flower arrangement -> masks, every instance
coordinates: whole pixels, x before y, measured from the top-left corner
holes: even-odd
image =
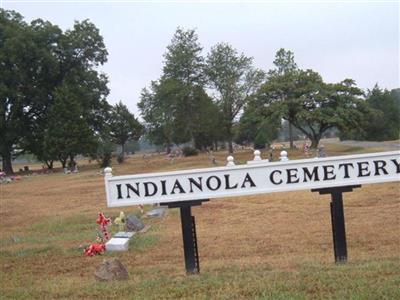
[[[96,255],[101,254],[106,251],[105,241],[109,240],[109,235],[107,227],[111,222],[110,218],[106,218],[104,214],[99,212],[98,217],[96,221],[96,223],[100,225],[100,227],[101,235],[98,235],[96,239],[96,243],[93,243],[86,247],[84,251],[85,255],[89,256],[91,257]]]

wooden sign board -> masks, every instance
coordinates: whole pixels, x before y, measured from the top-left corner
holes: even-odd
[[[105,180],[107,203],[109,207],[127,206],[131,205],[160,203],[250,195],[255,194],[343,186],[385,182],[400,181],[400,151],[386,152],[313,159],[290,160],[283,162],[266,162],[255,164],[187,170],[170,172],[117,176],[106,175]]]

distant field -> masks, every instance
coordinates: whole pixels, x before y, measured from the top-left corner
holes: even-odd
[[[207,299],[400,299],[400,183],[392,183],[366,185],[352,193],[344,194],[349,263],[345,265],[334,265],[329,207],[330,197],[306,191],[270,194],[213,200],[193,209],[196,219],[201,271],[199,276],[185,276],[179,210],[171,209],[164,219],[143,219],[152,226],[150,231],[133,239],[128,253],[111,253],[91,258],[84,256],[80,246],[94,241],[97,229],[95,222],[99,210],[114,219],[122,208],[108,209],[106,204],[103,179],[95,162],[79,161],[80,173],[64,175],[60,170],[52,174],[21,177],[21,181],[0,185],[0,279],[0,299],[9,299]],[[113,164],[113,174],[118,175],[213,166],[205,153],[195,157],[177,158],[172,165],[164,155],[152,155],[143,160],[142,155],[132,155],[123,165]],[[131,278],[125,282],[97,283],[93,277],[93,272],[103,259],[117,256],[128,269]],[[381,151],[381,148],[363,148],[346,145],[326,144],[326,151],[329,156]],[[235,153],[237,165],[253,158],[251,150]],[[217,152],[216,157],[219,165],[225,165],[227,152]],[[289,157],[293,159],[305,157],[301,150],[289,151]],[[137,207],[125,207],[123,212],[141,215]],[[30,169],[41,169],[41,164],[31,164]],[[274,158],[279,157],[279,151],[275,151]]]

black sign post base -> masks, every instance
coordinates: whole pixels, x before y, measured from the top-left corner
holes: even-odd
[[[185,266],[187,274],[198,274],[200,271],[199,259],[197,241],[195,221],[195,217],[191,215],[191,206],[195,206],[203,204],[201,202],[209,201],[207,198],[203,200],[188,201],[174,202],[164,203],[161,205],[168,205],[168,208],[174,208],[179,207],[181,214],[181,219],[183,242],[184,253],[185,261]]]
[[[352,185],[350,186],[345,186],[328,188],[314,189],[310,190],[313,192],[319,192],[319,194],[331,194],[331,201],[330,205],[332,226],[333,242],[334,253],[335,259],[335,263],[347,263],[347,248],[345,226],[345,222],[343,206],[343,198],[342,193],[347,192],[351,192],[355,188],[361,187],[361,185]]]

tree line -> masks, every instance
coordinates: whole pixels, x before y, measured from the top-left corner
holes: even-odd
[[[290,143],[293,147],[293,132],[299,132],[312,141],[312,147],[317,147],[320,139],[331,129],[338,130],[342,138],[383,140],[399,138],[400,90],[382,90],[377,86],[365,93],[349,78],[337,83],[326,83],[316,71],[298,68],[292,52],[281,48],[276,54],[272,70],[264,71],[254,66],[253,58],[239,52],[229,43],[218,43],[204,56],[196,31],[178,28],[166,49],[161,77],[142,90],[138,105],[143,120],[142,125],[121,101],[113,106],[106,101],[109,93],[107,76],[98,71],[98,67],[106,63],[108,54],[103,39],[95,25],[87,20],[75,23],[72,29],[62,31],[59,27],[41,19],[26,23],[21,15],[12,11],[0,10],[0,150],[3,170],[12,174],[12,157],[27,152],[32,153],[51,169],[54,161],[59,160],[63,167],[75,164],[75,156],[82,154],[99,159],[103,165],[108,165],[115,144],[121,145],[122,151],[119,160],[123,161],[124,145],[131,140],[137,140],[143,135],[154,144],[169,151],[174,144],[190,143],[196,149],[217,148],[222,143],[227,143],[229,152],[233,152],[233,143],[250,143],[259,148],[265,147],[275,139],[284,124],[288,124]]]
[[[399,89],[382,91],[377,85],[366,93],[356,86],[355,81],[351,79],[345,79],[337,83],[326,83],[316,71],[309,69],[300,69],[295,62],[293,52],[281,48],[276,54],[273,68],[266,72],[253,66],[253,58],[244,55],[226,43],[220,43],[211,48],[205,58],[195,30],[185,30],[178,28],[167,48],[162,75],[158,80],[151,82],[150,87],[143,89],[139,106],[147,134],[153,143],[164,146],[168,149],[173,144],[191,142],[193,146],[199,149],[207,147],[215,148],[219,142],[228,142],[228,152],[233,152],[233,141],[240,143],[251,143],[256,147],[262,148],[271,143],[277,136],[285,120],[289,127],[290,148],[293,148],[293,133],[294,129],[310,140],[312,148],[316,148],[321,138],[331,129],[339,130],[342,138],[386,140],[399,138]],[[383,117],[386,121],[380,122]]]

